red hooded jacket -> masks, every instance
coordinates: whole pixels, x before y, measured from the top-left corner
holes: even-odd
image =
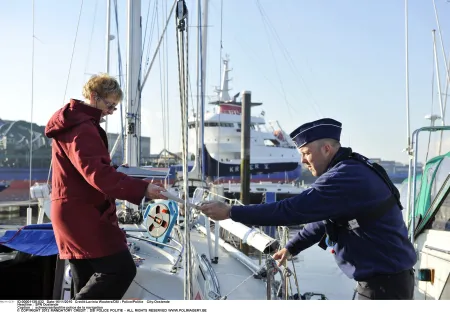
[[[46,136],[53,139],[52,146],[52,166],[51,219],[61,259],[76,259],[104,257],[127,249],[125,234],[119,227],[116,213],[115,198],[129,201],[138,205],[144,197],[148,183],[142,180],[133,178],[118,172],[110,165],[111,161],[108,151],[108,145],[106,133],[100,126],[101,110],[84,104],[80,101],[71,99],[70,103],[57,111],[48,122],[45,132]]]

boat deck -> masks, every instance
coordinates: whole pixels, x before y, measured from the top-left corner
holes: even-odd
[[[217,264],[211,264],[219,280],[220,292],[221,296],[227,296],[227,300],[266,300],[266,285],[264,281],[250,277],[254,273],[243,264],[237,260],[221,246],[219,246],[219,259]],[[191,242],[199,255],[205,254],[209,258],[209,254],[207,240],[204,234],[194,230],[191,233]],[[213,250],[214,248],[214,239],[213,242]]]
[[[352,299],[356,282],[346,277],[340,270],[334,260],[332,254],[328,251],[324,251],[316,246],[314,246],[300,253],[294,260],[295,268],[298,279],[300,293],[310,292],[321,293],[325,295],[328,299],[341,300],[348,300]],[[219,260],[217,264],[211,264],[219,280],[220,292],[221,296],[227,296],[228,300],[266,300],[266,285],[264,281],[250,276],[253,275],[252,271],[221,246],[219,246]],[[191,233],[191,242],[199,255],[205,254],[209,258],[207,240],[205,235],[194,229]],[[7,230],[16,230],[21,227],[17,225],[0,225],[0,236],[3,236],[3,232]],[[292,276],[291,281],[293,293],[297,292],[293,277]],[[256,266],[259,266],[259,261],[256,256],[252,260]],[[297,234],[297,230],[291,230],[290,237]],[[289,267],[293,272],[292,262],[289,262]],[[152,257],[144,256],[149,261]],[[1,261],[7,260],[6,258]]]

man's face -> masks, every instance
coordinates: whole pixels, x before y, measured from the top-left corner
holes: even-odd
[[[331,150],[331,146],[317,141],[313,141],[299,148],[302,158],[302,162],[310,171],[313,176],[317,177],[323,174],[327,168],[330,162]]]

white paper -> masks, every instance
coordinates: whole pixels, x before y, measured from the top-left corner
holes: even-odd
[[[160,192],[160,194],[166,197],[170,200],[176,201],[177,202],[183,204],[185,203],[185,200],[181,198],[176,194],[168,191],[164,191],[166,192]],[[197,208],[200,207],[189,202],[188,205],[189,208]]]

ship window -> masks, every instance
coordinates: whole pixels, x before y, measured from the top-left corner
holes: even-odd
[[[225,123],[209,122],[205,122],[204,125],[206,127],[232,127],[234,126],[233,123]]]
[[[250,128],[254,130],[257,130],[257,128],[255,124],[250,124]],[[238,129],[241,129],[241,123],[238,123],[236,124]]]
[[[450,231],[450,192],[449,192],[438,209],[439,209],[436,213],[431,223],[431,229],[436,230],[446,231]]]
[[[265,139],[264,142],[264,143],[266,146],[270,146],[275,147],[280,145],[280,143],[276,140],[269,139]]]

